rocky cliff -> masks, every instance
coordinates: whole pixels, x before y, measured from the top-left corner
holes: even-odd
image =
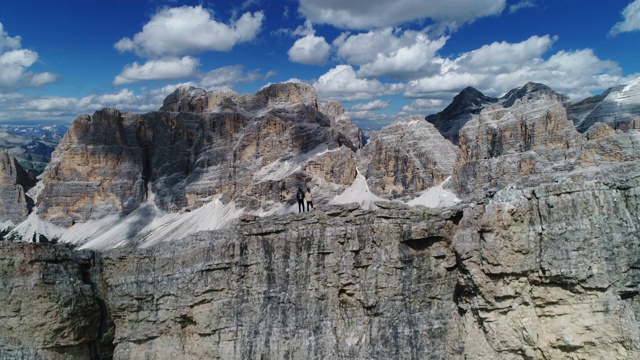
[[[632,359],[640,357],[640,139],[638,130],[617,131],[605,124],[597,124],[584,133],[576,132],[561,96],[525,90],[509,104],[495,104],[472,115],[460,133],[460,147],[451,167],[449,187],[463,200],[459,203],[438,209],[410,207],[397,202],[377,202],[378,210],[362,210],[358,204],[321,207],[309,213],[256,216],[246,213],[223,229],[198,232],[178,240],[150,242],[141,237],[98,252],[78,252],[58,245],[6,244],[0,248],[0,296],[8,305],[0,314],[0,357],[20,359],[52,358],[179,359],[309,358],[514,359]],[[420,119],[399,120],[401,129],[388,129],[355,155],[350,146],[337,147],[350,168],[363,163],[376,164],[376,157],[362,156],[383,143],[380,152],[401,164],[415,165],[391,167],[399,176],[435,176],[435,166],[421,173],[435,152],[428,147],[410,150],[405,148],[447,141],[433,136],[433,127]],[[204,112],[170,113],[166,116],[198,116],[219,113],[198,95],[180,105]],[[305,158],[306,171],[322,173],[333,161],[311,166],[329,151]],[[263,171],[275,177],[288,160],[279,157],[275,167]],[[34,319],[36,313],[46,313],[51,319],[47,325]],[[129,131],[110,134],[126,144]],[[402,191],[409,192],[416,183],[408,181]],[[125,128],[129,114],[120,114]],[[87,133],[82,138],[101,143]],[[425,127],[409,127],[415,120]],[[25,299],[35,289],[39,296]],[[19,318],[32,319],[16,324]]]
[[[293,198],[297,186],[314,187],[318,200],[335,195],[355,179],[355,150],[360,147],[361,136],[349,120],[336,111],[333,116],[319,111],[316,92],[308,85],[290,83],[272,85],[251,96],[231,92],[209,93],[201,89],[181,88],[167,98],[160,111],[140,115],[107,109],[76,119],[54,154],[51,162],[43,175],[43,188],[37,204],[39,217],[57,224],[70,224],[103,218],[113,214],[127,215],[150,198],[161,210],[172,212],[190,210],[198,207],[215,195],[221,195],[224,203],[232,202],[248,211],[266,211]]]
[[[580,132],[584,132],[596,123],[605,123],[615,129],[627,130],[630,129],[640,129],[640,78],[625,85],[620,85],[606,90],[603,94],[587,98],[568,107],[570,120],[572,119],[576,127]]]
[[[373,134],[366,145],[359,154],[361,159],[359,167],[367,179],[369,187],[373,193],[386,199],[402,198],[407,199],[414,198],[419,192],[438,185],[451,175],[457,151],[457,147],[442,137],[431,123],[424,121],[422,117],[417,116],[411,118],[401,119]]]
[[[30,173],[22,168],[22,167],[13,156],[5,152],[0,152],[0,217],[1,221],[8,221],[14,224],[24,221],[28,215],[34,202],[25,193],[36,184],[36,178]]]

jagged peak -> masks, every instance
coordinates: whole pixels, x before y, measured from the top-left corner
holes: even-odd
[[[269,105],[277,103],[303,103],[306,105],[318,108],[318,98],[316,90],[312,86],[305,83],[297,82],[287,82],[283,83],[276,83],[268,85],[257,92],[253,97],[258,101]]]
[[[547,98],[558,100],[564,103],[571,102],[567,96],[558,93],[545,84],[533,82],[528,82],[524,85],[513,89],[500,98],[501,105],[507,108],[512,106],[517,99],[535,100]]]

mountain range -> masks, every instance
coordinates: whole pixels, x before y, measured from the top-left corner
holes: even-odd
[[[250,96],[182,87],[166,98],[160,110],[140,115],[109,109],[78,117],[63,137],[37,183],[8,153],[0,161],[4,227],[0,248],[0,356],[4,358],[39,359],[286,358],[431,358],[458,359],[639,358],[640,350],[640,134],[637,128],[637,81],[576,104],[542,84],[528,83],[499,98],[489,98],[472,88],[465,88],[442,113],[401,119],[371,135],[367,143],[337,102],[321,104],[313,87],[299,83],[273,84]],[[299,187],[312,190],[315,210],[299,212],[294,197]]]

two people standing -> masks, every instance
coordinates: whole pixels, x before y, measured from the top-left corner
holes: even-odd
[[[309,207],[313,208],[313,198],[309,189],[308,188],[306,192],[303,191],[301,187],[299,187],[298,190],[296,197],[298,204],[299,213],[304,212],[305,210],[305,200],[306,202],[306,211],[309,211]]]

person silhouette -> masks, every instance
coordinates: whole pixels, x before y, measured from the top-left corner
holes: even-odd
[[[305,204],[304,206],[305,194],[301,187],[299,187],[298,190],[296,197],[297,198],[299,213],[304,212]]]
[[[313,210],[313,198],[310,190],[308,187],[307,191],[304,196],[305,202],[306,200],[307,211],[309,211],[309,207],[311,207]]]

